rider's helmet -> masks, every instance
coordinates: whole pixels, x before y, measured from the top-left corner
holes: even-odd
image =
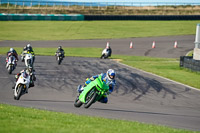
[[[110,81],[114,80],[115,78],[115,74],[116,74],[114,70],[113,69],[109,69],[106,74],[107,79]]]
[[[27,73],[30,75],[33,71],[33,67],[29,66],[27,68]]]
[[[27,44],[27,48],[31,47],[31,45],[29,44]]]
[[[29,44],[27,44],[27,51],[31,51],[32,49],[31,45]]]
[[[10,48],[10,52],[14,52],[14,49],[12,48]]]
[[[62,46],[60,46],[59,45],[58,50],[61,50],[62,48]]]

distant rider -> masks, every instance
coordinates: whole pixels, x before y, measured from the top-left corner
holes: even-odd
[[[6,63],[8,62],[8,59],[11,55],[15,57],[16,59],[15,65],[17,65],[17,63],[16,63],[18,60],[18,55],[16,51],[15,52],[14,48],[9,48],[11,49],[7,52]]]
[[[24,61],[25,55],[25,54],[30,53],[32,54],[33,58],[33,63],[35,60],[35,55],[33,49],[30,44],[28,44],[23,48],[22,57],[22,61]]]
[[[111,47],[109,46],[107,47],[106,48],[106,52],[108,52],[108,53],[107,57],[111,57],[112,51]],[[104,53],[100,58],[102,59],[104,55]],[[104,50],[105,50],[105,49],[104,48]]]
[[[65,55],[65,53],[63,49],[62,50],[62,46],[59,46],[57,49],[56,54],[55,52],[55,56],[57,56],[57,54],[61,53],[61,55],[64,59]]]
[[[115,84],[116,86],[115,76],[116,74],[114,70],[112,69],[110,69],[106,72],[108,73],[101,73],[102,78],[102,82],[103,81],[107,84],[109,84],[109,90],[108,94],[111,94],[113,92],[114,88]],[[91,78],[87,78],[85,84],[83,88],[81,85],[79,86],[77,91],[80,93],[84,90],[84,87],[88,85],[91,81],[93,81],[97,78],[98,78],[100,74],[98,75],[92,76]],[[105,95],[98,101],[102,103],[107,103],[108,101],[107,95]]]
[[[30,66],[24,69],[18,73],[16,74],[18,75],[15,75],[16,82],[17,82],[21,74],[24,73],[30,76],[30,82],[29,87],[34,87],[34,81],[36,81],[35,71],[33,67]],[[12,88],[14,89],[15,88],[15,84]]]

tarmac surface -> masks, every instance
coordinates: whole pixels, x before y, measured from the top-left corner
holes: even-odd
[[[14,100],[13,96],[13,92],[11,88],[14,83],[14,75],[21,71],[25,66],[23,62],[19,61],[17,67],[11,75],[9,75],[5,67],[5,56],[1,55],[0,58],[0,103],[8,104],[26,107],[30,107],[54,111],[84,115],[105,117],[106,118],[136,121],[167,126],[177,128],[200,131],[200,91],[188,86],[148,73],[127,66],[108,59],[104,60],[97,58],[65,57],[61,65],[57,65],[55,57],[51,56],[36,56],[35,65],[36,75],[37,79],[35,83],[35,87],[29,89],[29,93],[22,96],[19,101]],[[77,86],[84,83],[86,78],[106,71],[110,68],[113,68],[117,73],[116,80],[117,84],[113,93],[108,96],[108,104],[95,103],[88,109],[81,107],[76,109],[73,104],[77,94]],[[96,47],[105,46],[105,44],[100,44],[99,40],[88,40],[88,42],[93,41]],[[187,53],[186,49],[189,49],[189,43],[187,48],[186,42],[180,53]],[[25,40],[23,46],[20,42],[16,41],[15,46],[18,47],[24,46],[27,42]],[[39,47],[39,41],[37,42],[31,42],[33,49],[38,44]],[[111,40],[113,48],[113,54],[118,45],[114,45],[113,40]],[[55,47],[54,44],[49,43],[48,46]],[[41,46],[47,46],[45,41]],[[0,45],[1,46],[2,42],[12,42],[10,41],[2,41]],[[82,40],[73,40],[77,42]],[[122,49],[118,50],[123,53]],[[15,43],[8,43],[11,45]],[[165,46],[163,45],[157,47]],[[83,44],[79,44],[84,46]]]
[[[66,47],[92,47],[105,48],[108,41],[113,52],[112,54],[126,55],[143,56],[159,57],[170,58],[178,58],[185,55],[190,51],[194,49],[194,47],[195,35],[185,35],[183,36],[177,36],[157,37],[137,38],[117,39],[111,39],[91,40],[70,40],[50,41],[0,41],[0,47],[22,47],[22,48],[26,45],[30,43],[33,48],[36,47],[54,47],[56,48],[61,45],[61,46]],[[152,44],[154,40],[155,42],[155,48],[152,49]],[[174,44],[176,40],[178,48],[174,48]],[[130,42],[134,43],[133,44],[133,48],[131,50],[130,47]],[[67,50],[66,53],[67,55]]]

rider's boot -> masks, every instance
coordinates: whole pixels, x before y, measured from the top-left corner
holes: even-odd
[[[25,93],[28,93],[28,89],[27,87]]]

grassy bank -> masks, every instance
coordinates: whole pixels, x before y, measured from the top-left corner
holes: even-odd
[[[60,40],[83,39],[96,39],[117,38],[121,38],[144,37],[161,36],[178,35],[186,35],[195,34],[196,25],[200,21],[75,21],[77,22],[71,21],[0,21],[0,40]]]
[[[190,71],[190,70],[184,68],[180,68],[179,65],[179,59],[162,58],[150,57],[132,56],[113,55],[112,59],[113,58],[117,58],[122,59],[121,63],[138,68],[148,72],[154,73],[154,74],[162,76],[172,80],[177,81],[184,84],[200,89],[200,83],[199,81],[200,77],[200,73]]]
[[[30,133],[68,133],[66,132],[75,133],[79,133],[77,132],[86,133],[104,133],[102,132],[111,133],[133,133],[131,132],[140,133],[192,133],[192,131],[188,131],[179,129],[175,129],[162,126],[158,126],[149,124],[143,124],[138,122],[134,122],[118,120],[107,119],[98,117],[80,116],[80,115],[69,114],[54,112],[47,111],[35,109],[19,107],[1,104],[0,105],[0,132],[5,133],[11,133],[16,132],[25,133],[29,132]]]
[[[179,59],[161,58],[150,57],[132,56],[116,55],[112,55],[112,59],[121,59],[121,62],[130,66],[141,69],[145,71],[149,72],[168,78],[196,88],[200,88],[200,83],[199,81],[200,77],[200,73],[193,72],[189,70],[182,68],[179,67]],[[63,48],[66,52],[66,56],[71,56],[90,57],[95,57],[99,58],[102,50],[101,48]],[[34,48],[34,49],[36,56],[39,55],[54,55],[56,48]],[[0,54],[4,54],[4,55],[7,53],[5,52],[9,50],[9,47],[1,47],[0,52]],[[15,48],[19,54],[20,52],[21,54],[22,48],[15,47]]]

